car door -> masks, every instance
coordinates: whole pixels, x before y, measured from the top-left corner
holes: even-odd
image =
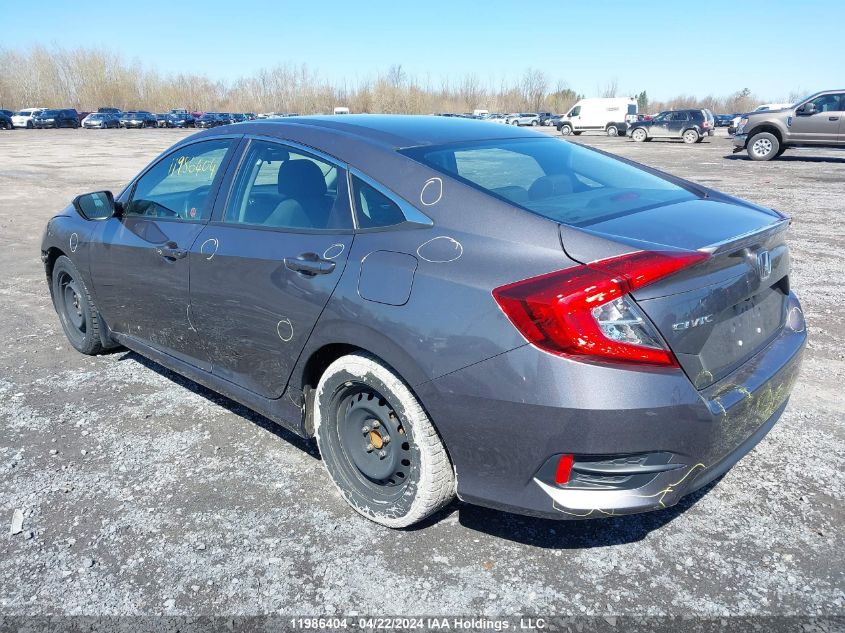
[[[579,105],[572,108],[566,116],[569,120],[571,124],[573,130],[581,130],[581,112],[582,106]]]
[[[345,167],[333,159],[297,145],[257,138],[246,141],[238,171],[232,178],[227,199],[218,201],[213,220],[203,231],[191,250],[191,322],[203,338],[214,374],[262,396],[274,399],[282,394],[295,363],[343,271],[353,239],[353,226]]]
[[[673,113],[669,112],[663,112],[654,117],[650,124],[649,131],[650,136],[658,138],[666,138],[669,134],[669,124],[670,118]]]
[[[133,337],[159,350],[203,368],[210,369],[210,365],[189,320],[189,250],[210,216],[215,194],[237,138],[215,138],[181,146],[164,156],[147,169],[119,199],[123,207],[121,215],[100,223],[91,255],[90,267],[98,305],[107,324],[113,331]]]
[[[841,135],[843,130],[842,123],[845,112],[845,93],[827,93],[807,102],[815,105],[815,113],[810,115],[800,114],[801,107],[797,108],[791,118],[790,133],[792,140],[802,143],[824,143],[829,144],[843,141]]]
[[[685,111],[672,112],[668,119],[667,135],[671,138],[679,138],[689,123],[689,113]]]

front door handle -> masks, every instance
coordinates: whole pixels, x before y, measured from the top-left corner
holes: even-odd
[[[336,264],[335,261],[323,258],[315,253],[304,253],[295,258],[284,258],[284,263],[287,269],[308,276],[312,276],[331,273],[335,268]]]
[[[835,121],[839,120],[839,117],[837,116],[830,116],[829,119],[829,121]]]
[[[172,261],[186,257],[188,253],[188,250],[179,248],[177,244],[173,242],[169,242],[156,248],[156,251],[159,256]]]

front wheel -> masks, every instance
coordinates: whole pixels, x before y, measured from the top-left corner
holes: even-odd
[[[631,133],[631,138],[636,142],[643,142],[647,140],[647,133],[645,129],[641,128],[635,128]]]
[[[444,446],[422,406],[404,382],[380,361],[365,353],[356,353],[339,358],[326,369],[317,386],[314,405],[315,432],[320,452],[329,475],[344,499],[354,510],[375,522],[391,528],[405,527],[420,521],[448,504],[454,496],[456,484],[454,471]]]
[[[83,354],[94,355],[100,353],[103,349],[99,331],[100,324],[97,310],[77,268],[69,258],[63,255],[55,261],[52,273],[52,295],[55,308],[66,336],[73,347]]]
[[[752,160],[761,161],[769,160],[778,156],[780,151],[780,143],[777,138],[773,134],[766,132],[762,132],[756,134],[749,139],[747,143],[747,153]]]
[[[531,125],[532,126],[536,126],[538,125],[538,121],[536,120],[532,120]]]
[[[560,131],[563,136],[567,136],[571,135],[573,131],[571,126],[569,124],[565,124],[561,126]]]

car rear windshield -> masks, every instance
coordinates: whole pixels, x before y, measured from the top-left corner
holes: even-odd
[[[695,194],[660,177],[643,170],[579,145],[552,139],[506,139],[410,148],[401,151],[406,155],[426,165],[496,197],[560,223],[578,226],[587,226],[607,219],[696,198]]]

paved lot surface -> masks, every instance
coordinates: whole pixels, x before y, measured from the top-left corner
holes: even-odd
[[[803,301],[812,336],[803,373],[785,416],[760,446],[715,485],[672,509],[653,514],[576,523],[539,521],[456,504],[417,530],[389,531],[358,517],[335,495],[312,442],[301,441],[249,411],[123,350],[93,359],[78,354],[67,344],[49,300],[38,252],[44,222],[78,192],[120,187],[160,151],[186,134],[177,130],[36,131],[0,133],[0,569],[0,614],[247,614],[420,613],[506,614],[531,612],[589,614],[845,614],[843,510],[845,335],[843,284],[845,153],[792,151],[776,162],[758,164],[731,154],[729,140],[719,136],[697,146],[657,141],[647,144],[596,136],[575,139],[790,213],[795,286]],[[9,534],[15,508],[23,511],[22,533]]]

